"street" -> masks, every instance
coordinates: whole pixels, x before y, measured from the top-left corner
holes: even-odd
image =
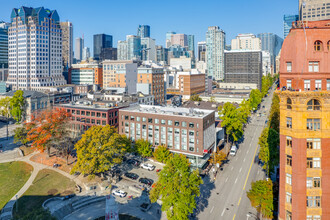
[[[258,112],[251,116],[251,120],[244,132],[244,141],[238,145],[239,148],[235,157],[229,156],[229,162],[223,166],[223,170],[218,173],[216,180],[214,184],[208,184],[202,187],[212,187],[210,195],[207,199],[207,205],[204,205],[205,208],[198,210],[197,219],[222,219],[226,220],[239,219],[256,219],[256,210],[250,206],[250,202],[245,193],[250,189],[251,182],[256,180],[265,179],[265,175],[258,163],[258,140],[265,125],[269,112],[273,95],[273,90],[270,90],[269,94],[261,104],[260,109]],[[262,113],[266,110],[266,113],[259,117],[257,113]],[[250,217],[246,217],[249,212],[251,212]],[[265,105],[265,109],[261,107]],[[201,197],[206,196],[202,194]]]

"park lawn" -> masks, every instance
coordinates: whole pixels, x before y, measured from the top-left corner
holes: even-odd
[[[33,167],[27,163],[18,161],[18,162],[1,163],[0,166],[0,210],[4,207],[7,202],[21,189],[29,178],[33,170]]]
[[[42,169],[38,174],[33,183],[29,188],[18,201],[18,214],[16,211],[16,206],[14,209],[14,216],[20,218],[26,215],[30,212],[34,211],[39,208],[42,207],[42,203],[49,198],[56,196],[61,196],[70,194],[74,193],[75,187],[75,182],[55,171],[47,169]]]

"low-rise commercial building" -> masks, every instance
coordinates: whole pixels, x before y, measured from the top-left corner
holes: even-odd
[[[97,63],[92,63],[84,62],[86,63],[73,64],[71,69],[70,67],[69,72],[70,77],[71,75],[71,83],[80,85],[83,84],[98,84],[102,86],[103,82],[103,74],[102,66]]]
[[[215,142],[215,112],[210,110],[194,109],[190,108],[179,108],[155,106],[141,105],[135,105],[124,109],[119,109],[119,133],[125,135],[134,141],[140,139],[148,140],[153,146],[164,145],[168,147],[171,152],[183,154],[187,157],[192,164],[192,166],[202,168],[211,155],[209,153],[213,150]]]

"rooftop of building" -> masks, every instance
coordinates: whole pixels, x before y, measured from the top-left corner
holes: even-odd
[[[326,29],[330,29],[330,19],[326,20],[314,21],[298,21],[294,22],[291,29],[304,29],[302,28],[309,29],[317,28]]]
[[[127,64],[136,63],[136,61],[134,60],[107,60],[107,59],[103,61],[102,64],[119,64],[117,63],[122,64]]]
[[[23,92],[23,97],[26,98],[37,98],[46,97],[49,96],[45,93],[37,91],[27,90],[22,90]],[[7,92],[1,95],[12,97],[16,91],[17,90],[12,90],[14,91]]]
[[[214,110],[209,110],[198,108],[194,108],[174,107],[146,105],[134,105],[124,109],[121,109],[121,111],[134,112],[145,113],[152,114],[156,114],[179,116],[186,117],[203,118],[211,114],[214,114]]]
[[[263,52],[261,50],[257,50],[243,49],[239,49],[237,50],[225,50],[224,53],[240,53],[255,52]]]
[[[217,103],[213,102],[201,101],[195,102],[197,101],[189,101],[191,100],[184,102],[182,105],[182,107],[189,108],[196,108],[206,110],[214,111],[218,111],[218,108],[224,105],[225,103],[226,102]],[[237,108],[239,105],[240,104],[234,103],[233,103]]]
[[[117,108],[120,108],[128,106],[130,104],[124,103],[119,103],[115,101],[102,101],[104,100],[98,101],[94,101],[90,99],[84,98],[73,102],[64,104],[59,104],[56,106],[61,106],[69,108],[78,108],[94,110],[103,110],[105,111]]]

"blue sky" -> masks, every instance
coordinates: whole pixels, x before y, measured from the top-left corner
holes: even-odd
[[[91,0],[0,0],[0,20],[9,21],[12,8],[18,8],[22,5],[32,7],[44,6],[46,8],[57,10],[62,21],[71,21],[74,26],[74,38],[84,35],[85,39],[85,46],[92,48],[92,38],[93,34],[104,33],[113,35],[115,46],[118,40],[125,40],[127,34],[136,34],[136,29],[139,24],[147,24],[151,26],[151,37],[156,39],[156,45],[165,45],[165,33],[172,30],[178,33],[195,34],[195,45],[199,41],[205,41],[205,36],[208,26],[218,26],[226,32],[226,38],[227,44],[230,44],[230,40],[240,33],[252,33],[256,34],[266,32],[271,32],[283,37],[283,14],[298,14],[298,0]]]

